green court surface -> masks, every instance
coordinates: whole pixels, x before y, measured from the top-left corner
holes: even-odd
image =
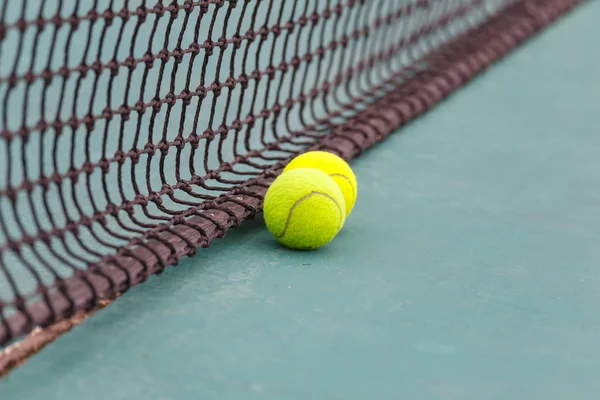
[[[266,399],[271,400],[380,400],[597,399],[600,392],[600,53],[599,1],[593,1],[570,14],[422,118],[414,122],[353,162],[359,182],[359,200],[341,235],[318,252],[292,252],[276,245],[260,217],[229,233],[227,237],[131,291],[6,377],[0,384],[1,400],[120,400]]]

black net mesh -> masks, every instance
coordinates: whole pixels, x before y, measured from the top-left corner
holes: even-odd
[[[172,0],[0,0],[0,345],[5,345],[40,326],[44,327],[100,304],[200,248],[259,211],[265,189],[287,160],[306,149],[327,148],[349,159],[382,139],[389,131],[424,111],[515,44],[567,7],[568,1],[470,0]],[[475,54],[475,46],[489,46]]]

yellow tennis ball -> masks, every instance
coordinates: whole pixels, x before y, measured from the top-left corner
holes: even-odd
[[[330,175],[339,186],[344,196],[346,209],[346,216],[350,215],[355,203],[357,196],[357,181],[354,173],[348,163],[340,157],[334,154],[324,151],[311,151],[298,156],[288,163],[283,172],[286,172],[298,168],[317,168]]]
[[[318,249],[332,240],[343,226],[346,214],[344,198],[340,188],[330,176],[318,169],[299,168],[280,174],[271,185],[265,195],[263,207],[265,221],[268,229],[280,243],[292,249],[311,250]]]

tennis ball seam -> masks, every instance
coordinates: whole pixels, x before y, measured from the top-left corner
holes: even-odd
[[[348,183],[351,188],[353,197],[354,200],[356,197],[355,187],[349,177],[343,174],[339,173],[334,173],[329,175],[332,177],[340,177],[345,179]]]
[[[297,200],[290,208],[283,230],[281,234],[276,237],[281,240],[285,235],[290,223],[292,215],[294,210],[299,204],[315,195],[323,196],[331,200],[336,206],[338,210],[340,217],[340,222],[338,225],[338,229],[340,228],[343,217],[340,205],[338,203],[332,196],[328,194],[323,192],[314,191],[310,193]]]

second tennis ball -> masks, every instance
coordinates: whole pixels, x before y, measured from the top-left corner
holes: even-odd
[[[299,168],[318,168],[333,178],[340,188],[344,196],[346,212],[346,217],[350,214],[354,206],[357,196],[357,181],[355,175],[347,162],[343,159],[335,154],[324,151],[312,151],[302,154],[296,157],[285,167],[284,172]]]
[[[265,221],[268,229],[278,241],[289,248],[305,250],[311,250],[318,249],[332,240],[341,229],[344,223],[346,213],[344,199],[342,192],[331,176],[318,169],[308,168],[298,168],[283,173],[276,178],[269,188],[265,196],[263,207]]]

